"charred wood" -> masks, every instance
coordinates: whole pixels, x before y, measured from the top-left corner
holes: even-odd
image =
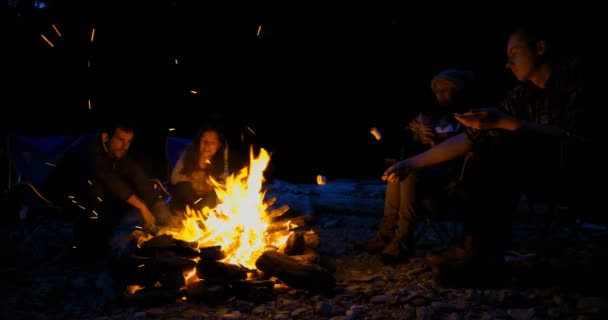
[[[290,257],[302,264],[319,264],[320,260],[320,256],[315,252],[307,252],[302,254],[296,255],[291,255]]]
[[[304,236],[302,232],[291,232],[288,237],[284,247],[282,251],[288,255],[295,255],[300,254],[304,251],[305,247],[305,243]]]
[[[265,221],[268,221],[273,220],[284,215],[284,214],[290,210],[290,207],[287,205],[281,205],[283,206],[266,211],[266,213],[264,217]]]
[[[306,226],[314,221],[313,216],[305,215],[306,216],[301,216],[285,219],[271,223],[268,227],[266,231],[268,233],[272,233],[282,231],[287,231]]]
[[[303,236],[306,247],[313,249],[317,249],[320,245],[320,237],[318,233],[311,229],[311,230],[303,232]]]
[[[212,284],[204,280],[199,280],[199,281],[189,284],[186,289],[186,295],[189,297],[203,300],[206,302],[212,302],[216,303],[225,301],[232,296],[232,290],[228,285],[224,284]]]
[[[201,279],[203,279],[210,283],[230,283],[247,279],[247,269],[240,266],[235,265],[213,260],[200,260],[196,266],[197,276]]]
[[[197,244],[188,242],[182,240],[176,239],[169,235],[164,234],[152,238],[141,244],[138,253],[144,255],[152,255],[156,252],[169,250],[175,252],[177,255],[188,258],[194,258],[199,256],[199,251],[197,248]]]
[[[256,267],[264,273],[277,278],[289,286],[296,289],[302,289],[317,292],[328,292],[332,290],[335,284],[335,278],[328,270],[318,265],[312,264],[302,264],[297,260],[283,253],[272,251],[266,251],[256,260]]]
[[[213,260],[215,261],[224,259],[226,257],[224,252],[221,250],[221,246],[217,245],[219,246],[213,246],[200,248],[200,253],[199,255],[201,259],[206,260]]]
[[[159,267],[163,269],[169,270],[178,269],[176,270],[186,271],[194,268],[197,264],[193,259],[179,256],[173,251],[161,251],[156,254],[154,261]]]

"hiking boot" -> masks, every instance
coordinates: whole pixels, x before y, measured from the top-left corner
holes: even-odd
[[[366,240],[354,244],[355,249],[367,252],[367,253],[374,254],[381,252],[389,243],[389,238],[378,233],[377,233]]]
[[[395,263],[409,259],[412,254],[411,250],[405,246],[400,243],[397,239],[393,239],[381,252],[381,257],[384,263],[388,264]]]

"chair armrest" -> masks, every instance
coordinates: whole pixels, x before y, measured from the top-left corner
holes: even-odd
[[[154,186],[154,188],[155,190],[160,189],[165,196],[170,196],[170,194],[165,186],[165,184],[158,179],[156,178],[150,178],[149,180]]]

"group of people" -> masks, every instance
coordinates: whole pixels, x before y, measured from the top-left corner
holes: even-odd
[[[476,105],[474,88],[475,76],[471,70],[452,68],[441,71],[431,80],[431,89],[444,112],[431,116],[418,114],[407,125],[413,141],[423,146],[425,151],[401,159],[388,167],[381,178],[387,182],[384,213],[378,233],[355,246],[361,250],[380,255],[387,262],[403,261],[414,253],[413,232],[423,199],[430,194],[444,193],[457,194],[461,204],[465,227],[462,245],[438,255],[428,255],[427,260],[438,274],[450,268],[466,269],[479,276],[485,269],[500,270],[504,265],[504,251],[509,243],[511,215],[524,187],[551,185],[555,178],[574,177],[578,174],[563,174],[565,161],[569,166],[578,163],[574,157],[586,142],[583,130],[582,85],[576,64],[560,60],[549,38],[539,30],[520,28],[510,32],[507,43],[507,67],[520,83],[508,93],[499,107]],[[64,166],[74,173],[68,178],[62,177],[61,186],[71,186],[68,190],[50,187],[58,198],[70,195],[70,200],[86,211],[76,229],[76,245],[106,250],[113,231],[128,211],[138,212],[144,230],[153,230],[187,207],[212,206],[216,203],[211,178],[219,181],[247,164],[240,151],[229,147],[222,128],[215,126],[203,126],[179,159],[171,175],[171,202],[159,199],[143,170],[128,153],[134,134],[133,128],[122,123],[100,130],[77,154],[76,161],[70,162],[66,155]]]
[[[440,254],[428,254],[426,259],[440,279],[447,281],[444,275],[450,274],[465,283],[500,281],[501,270],[505,270],[504,254],[510,241],[511,216],[523,192],[538,190],[557,193],[557,186],[578,185],[572,182],[583,174],[580,170],[584,160],[586,144],[582,96],[582,83],[577,59],[561,56],[548,33],[534,27],[519,27],[512,30],[508,37],[506,66],[520,83],[507,93],[500,106],[478,106],[463,97],[471,98],[470,81],[474,79],[470,70],[448,69],[441,72],[431,81],[432,91],[445,113],[432,119],[418,114],[408,125],[413,141],[425,146],[425,150],[396,162],[386,169],[382,177],[387,183],[384,214],[379,230],[370,238],[355,244],[357,248],[372,253],[379,253],[385,261],[392,262],[406,259],[414,253],[413,229],[425,198],[430,194],[444,193],[454,195],[453,204],[459,206],[464,224],[464,235],[461,244]],[[490,279],[482,279],[484,274],[494,276]]]
[[[210,122],[202,125],[194,137],[180,155],[177,163],[171,173],[169,188],[170,197],[166,197],[154,187],[154,179],[148,176],[142,167],[129,152],[135,133],[135,128],[125,123],[117,122],[109,126],[102,128],[78,147],[68,152],[42,187],[44,193],[55,203],[67,210],[72,210],[77,218],[74,236],[74,246],[78,251],[99,256],[111,256],[111,245],[113,237],[119,232],[126,220],[130,222],[132,228],[138,227],[153,234],[160,227],[168,225],[184,214],[187,207],[195,210],[207,206],[212,207],[216,205],[217,199],[213,186],[213,182],[220,183],[229,175],[243,168],[246,164],[246,158],[242,156],[242,150],[235,146],[230,147],[222,125],[218,122]]]

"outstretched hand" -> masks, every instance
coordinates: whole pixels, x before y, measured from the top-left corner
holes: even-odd
[[[390,166],[384,173],[382,177],[382,180],[391,182],[395,182],[403,180],[407,175],[410,171],[411,167],[410,163],[406,160],[401,160]]]
[[[456,120],[463,124],[465,126],[470,128],[483,130],[492,129],[499,129],[514,130],[519,127],[519,121],[515,118],[495,108],[482,108],[478,109],[473,109],[467,112],[461,114],[457,113],[454,114]]]
[[[145,209],[139,211],[143,219],[144,225],[143,227],[145,231],[151,232],[156,230],[156,219],[149,209],[146,206]]]

